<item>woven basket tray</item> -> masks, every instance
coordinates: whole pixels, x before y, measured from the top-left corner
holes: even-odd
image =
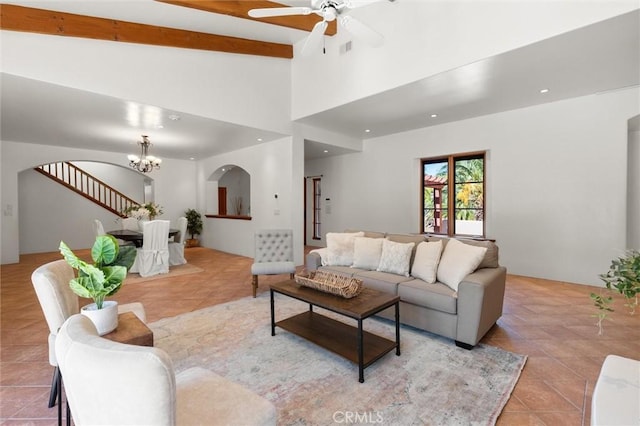
[[[295,280],[298,284],[318,290],[347,298],[351,298],[357,296],[362,290],[362,280],[342,275],[320,271],[310,271],[312,272],[295,275]]]

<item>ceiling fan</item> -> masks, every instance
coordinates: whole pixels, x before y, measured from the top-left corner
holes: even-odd
[[[314,26],[303,47],[301,53],[303,55],[307,55],[314,50],[321,42],[329,22],[337,20],[341,26],[355,37],[360,39],[374,47],[380,46],[384,42],[384,37],[373,29],[347,14],[344,14],[345,10],[351,9],[382,1],[394,2],[396,0],[311,0],[311,7],[281,7],[252,9],[247,13],[254,18],[259,18],[280,16],[307,15],[314,13],[324,18]]]

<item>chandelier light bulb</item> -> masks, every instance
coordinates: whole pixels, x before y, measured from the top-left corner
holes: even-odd
[[[162,160],[153,156],[148,154],[149,148],[152,144],[151,143],[146,135],[142,135],[142,141],[137,142],[140,146],[141,152],[141,156],[132,155],[128,155],[129,165],[133,168],[143,173],[149,173],[155,168],[159,169],[161,164]]]

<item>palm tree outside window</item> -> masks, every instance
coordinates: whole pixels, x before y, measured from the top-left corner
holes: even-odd
[[[450,155],[445,157],[422,159],[421,183],[422,187],[422,232],[435,234],[484,237],[485,233],[485,172],[485,152],[470,153]],[[451,189],[455,196],[449,197]]]

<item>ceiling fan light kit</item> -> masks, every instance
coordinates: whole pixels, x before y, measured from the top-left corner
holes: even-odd
[[[319,21],[313,28],[306,40],[301,52],[304,57],[312,52],[317,50],[321,43],[329,22],[336,20],[349,33],[373,47],[378,47],[383,44],[384,40],[383,36],[371,28],[355,18],[347,14],[342,14],[347,10],[356,8],[383,1],[393,2],[396,0],[311,0],[311,7],[282,7],[251,9],[248,13],[250,17],[259,18],[282,16],[307,15],[314,13],[322,17],[322,21]]]

